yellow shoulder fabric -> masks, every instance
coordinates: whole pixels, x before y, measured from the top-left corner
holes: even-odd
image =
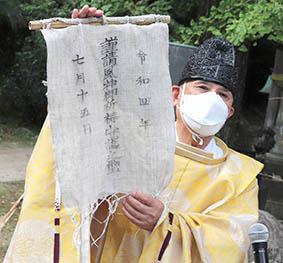
[[[156,262],[168,263],[175,262],[181,263],[214,262],[246,262],[246,255],[249,245],[247,234],[248,227],[258,219],[258,190],[256,175],[264,168],[262,164],[246,156],[229,149],[225,161],[211,166],[176,155],[175,162],[175,171],[172,181],[162,195],[162,199],[169,209],[167,217],[155,227],[152,233],[139,229],[125,218],[121,213],[116,213],[109,227],[101,262],[126,263],[141,262],[139,263]]]

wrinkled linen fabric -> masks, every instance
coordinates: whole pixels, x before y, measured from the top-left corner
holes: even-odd
[[[42,30],[47,46],[48,59],[47,64],[48,100],[48,112],[52,129],[52,139],[55,156],[55,172],[60,186],[63,204],[67,207],[75,207],[81,210],[86,208],[101,198],[116,193],[126,193],[137,190],[156,195],[168,184],[173,172],[175,141],[174,116],[171,94],[171,82],[169,73],[168,54],[168,25],[163,23],[156,23],[151,25],[141,26],[131,24],[94,26],[88,25],[71,26],[63,29],[46,29]]]

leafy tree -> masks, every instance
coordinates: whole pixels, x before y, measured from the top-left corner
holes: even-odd
[[[16,41],[23,38],[21,32],[23,28],[23,18],[19,9],[19,2],[16,0],[6,1],[8,0],[0,0],[0,58],[1,56],[0,71],[4,70],[13,63],[14,53],[19,44],[20,41]],[[20,37],[16,37],[16,35],[20,35]]]
[[[202,40],[212,36],[221,37],[225,38],[238,47],[240,51],[247,51],[250,45],[256,45],[258,40],[265,38],[283,45],[283,0],[240,0],[236,1],[232,0],[222,0],[218,6],[212,6],[209,15],[200,17],[198,20],[192,20],[190,23],[190,27],[179,27],[177,35],[180,37],[179,41],[183,43],[198,45]]]
[[[43,38],[39,32],[30,32],[27,27],[28,21],[58,16],[63,17],[70,17],[71,10],[75,7],[80,7],[87,3],[103,9],[106,15],[120,16],[129,15],[139,15],[149,13],[154,13],[169,14],[173,10],[177,10],[181,8],[180,3],[186,3],[186,0],[180,0],[178,5],[177,1],[167,0],[147,1],[121,0],[112,0],[82,1],[62,1],[49,0],[45,1],[33,0],[23,0],[20,5],[24,22],[22,25],[26,28],[22,31],[26,37],[21,47],[15,54],[15,58],[13,66],[9,68],[8,74],[0,74],[0,111],[14,115],[26,121],[36,123],[41,123],[46,115],[46,99],[44,95],[47,89],[41,84],[42,80],[46,79],[46,48]],[[191,8],[195,7],[197,1],[190,1],[192,4],[185,4],[186,7]],[[189,14],[190,10],[182,13],[185,17]],[[172,25],[176,27],[178,22],[173,21]],[[10,13],[14,8],[11,6],[8,9]],[[177,18],[185,19],[178,15],[175,11]],[[171,30],[174,35],[175,30]]]
[[[27,24],[30,19],[39,19],[43,17],[47,17],[61,12],[61,8],[60,3],[53,1],[44,1],[33,0],[31,1],[22,1],[20,4],[15,1],[2,1],[3,6],[7,8],[1,9],[3,16],[7,15],[10,20],[3,26],[8,28],[13,25],[14,30],[10,32],[12,37],[3,36],[2,41],[14,47],[14,43],[18,43],[17,48],[13,49],[13,53],[9,55],[5,54],[4,57],[9,57],[9,62],[14,57],[12,66],[1,71],[0,78],[0,111],[4,114],[8,114],[28,122],[38,123],[42,122],[46,114],[46,101],[44,96],[46,89],[42,86],[41,81],[46,78],[45,68],[46,58],[46,54],[45,45],[40,33],[36,32],[30,32],[27,27]],[[21,30],[19,38],[19,31],[14,25],[20,16],[22,20],[20,24]],[[5,47],[0,49],[5,52]],[[23,42],[22,35],[25,37]],[[10,37],[13,41],[9,41]]]

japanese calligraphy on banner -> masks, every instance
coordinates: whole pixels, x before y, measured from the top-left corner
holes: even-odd
[[[48,99],[48,111],[51,124],[56,166],[55,171],[59,181],[64,205],[68,207],[86,207],[100,198],[115,193],[127,193],[136,190],[157,195],[168,183],[173,172],[173,163],[175,147],[175,136],[174,115],[171,94],[171,84],[168,61],[168,28],[166,24],[156,23],[151,25],[143,26],[129,24],[123,25],[105,25],[101,26],[81,25],[58,30],[54,29],[41,30],[47,43],[48,58],[47,67]]]

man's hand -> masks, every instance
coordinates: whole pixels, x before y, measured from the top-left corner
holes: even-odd
[[[103,15],[103,11],[101,10],[99,10],[94,7],[90,7],[87,5],[83,5],[85,6],[81,9],[73,9],[71,17],[74,18],[78,18],[95,17],[101,17]]]
[[[164,207],[163,203],[158,199],[151,196],[151,195],[138,192],[135,192],[122,200],[123,207],[122,209],[124,213],[129,219],[133,223],[145,230],[152,231],[154,228],[163,211]]]

